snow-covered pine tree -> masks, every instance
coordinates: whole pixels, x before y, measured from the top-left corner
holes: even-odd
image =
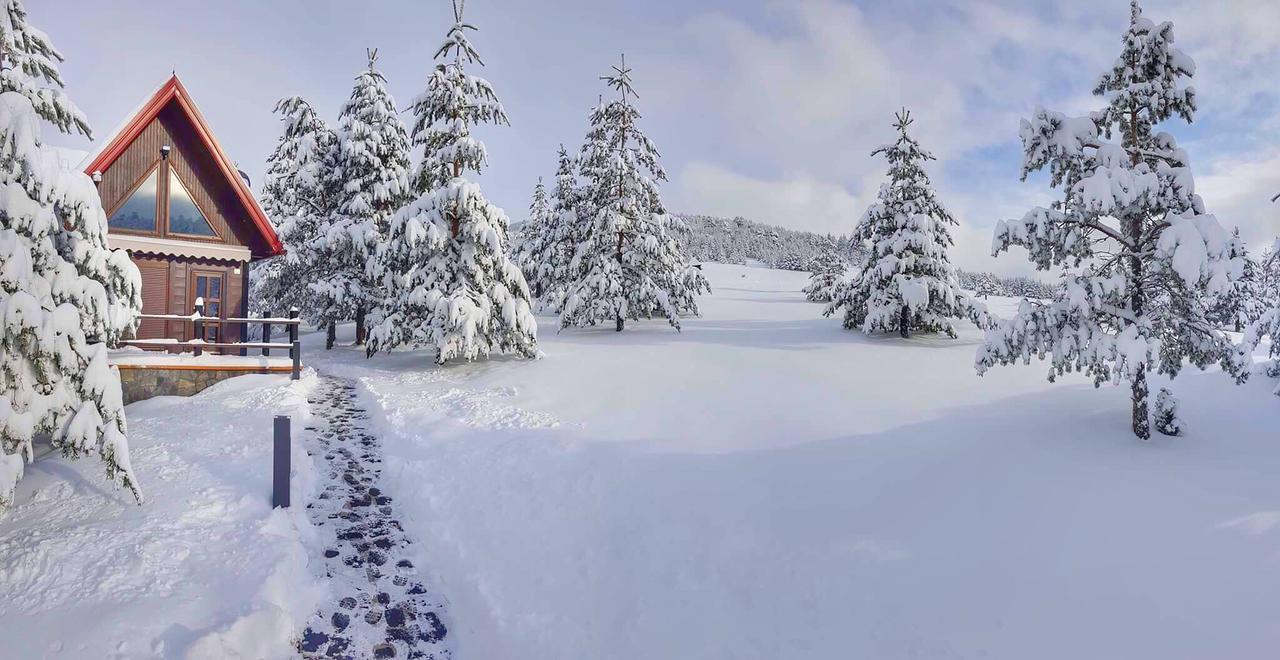
[[[579,164],[561,143],[558,150],[556,180],[552,192],[552,218],[553,230],[546,235],[544,255],[540,258],[548,267],[548,287],[538,300],[538,307],[558,313],[562,310],[571,281],[571,266],[577,243],[577,233],[580,227],[580,201],[582,194],[576,173]]]
[[[978,274],[975,283],[975,295],[987,300],[990,295],[1003,295],[1003,288],[999,279],[994,274],[984,272]]]
[[[514,258],[524,275],[532,296],[536,298],[544,295],[550,286],[551,267],[545,258],[555,223],[548,197],[541,176],[535,186],[527,220],[520,230],[520,241],[514,252]]]
[[[4,62],[0,73],[0,91],[14,91],[28,99],[38,115],[64,133],[77,132],[91,138],[91,129],[85,116],[66,95],[58,66],[64,59],[44,32],[29,24],[25,8],[21,0],[4,0],[4,10],[0,14],[0,58]]]
[[[256,264],[251,274],[249,305],[252,313],[269,316],[282,315],[291,306],[311,314],[314,307],[310,302],[312,294],[309,284],[313,281],[321,227],[335,212],[338,185],[334,165],[337,141],[336,134],[318,115],[310,104],[299,96],[280,99],[275,108],[285,126],[275,149],[269,157],[262,197],[263,206],[286,249],[286,254]]]
[[[578,198],[578,221],[574,238],[576,242],[561,318],[561,328],[591,326],[612,320],[618,332],[623,330],[626,319],[648,318],[660,313],[678,331],[680,313],[698,314],[695,296],[710,289],[700,270],[691,268],[673,233],[678,230],[677,221],[666,213],[657,184],[666,180],[655,145],[636,125],[641,116],[630,100],[636,96],[624,58],[611,74],[601,78],[620,95],[617,100],[600,104],[591,114],[591,129],[578,159],[586,188]]]
[[[424,93],[413,102],[418,126],[428,126],[438,136],[429,143],[436,149],[426,157],[450,165],[451,179],[406,206],[391,219],[387,241],[379,252],[378,262],[387,295],[370,336],[368,352],[389,351],[397,347],[434,346],[438,365],[458,356],[469,360],[496,352],[513,352],[528,358],[536,355],[536,322],[532,314],[528,287],[518,266],[507,257],[508,221],[504,213],[485,198],[477,184],[464,176],[469,172],[480,172],[486,163],[486,147],[470,133],[474,125],[482,123],[507,124],[507,117],[490,83],[465,71],[466,64],[483,64],[466,35],[475,28],[463,21],[460,2],[454,2],[455,22],[435,56],[438,61]]]
[[[1194,61],[1173,47],[1172,24],[1147,20],[1134,1],[1122,51],[1111,70],[1102,76],[1094,92],[1108,101],[1104,110],[1077,119],[1042,109],[1020,125],[1024,151],[1023,176],[1047,167],[1063,198],[1047,208],[1034,208],[1021,219],[997,223],[994,240],[995,254],[1022,245],[1037,269],[1067,268],[1064,299],[1050,303],[1023,301],[1015,317],[990,330],[975,359],[979,375],[998,364],[1028,363],[1031,356],[1050,358],[1049,381],[1070,370],[1092,375],[1096,385],[1112,379],[1131,382],[1133,433],[1143,439],[1150,437],[1146,373],[1153,369],[1175,377],[1187,361],[1201,368],[1220,359],[1227,371],[1240,377],[1241,367],[1229,359],[1226,336],[1204,317],[1210,299],[1228,289],[1234,268],[1229,251],[1229,237],[1195,192],[1188,157],[1169,134],[1155,131],[1155,126],[1175,115],[1190,122],[1195,110],[1194,91],[1185,83],[1194,74]]]
[[[374,49],[368,52],[368,68],[356,77],[353,91],[340,112],[336,164],[342,182],[336,214],[321,228],[317,271],[312,284],[313,321],[329,325],[331,338],[333,322],[352,319],[356,321],[356,345],[365,344],[365,322],[367,312],[380,303],[382,294],[374,257],[386,233],[389,218],[407,201],[410,190],[409,175],[409,138],[383,76],[375,67],[378,52]]]
[[[106,248],[107,220],[93,182],[81,172],[68,170],[41,142],[40,120],[48,121],[61,131],[89,134],[90,128],[65,95],[56,65],[61,59],[45,34],[26,23],[24,7],[16,0],[8,0],[0,17],[0,179],[5,192],[0,198],[0,358],[0,510],[9,506],[26,462],[34,460],[34,439],[43,435],[66,456],[77,457],[96,451],[105,465],[108,478],[128,488],[140,503],[143,499],[130,465],[125,417],[118,371],[107,363],[108,346],[133,333],[140,307],[140,275],[124,251]]]
[[[813,258],[809,266],[811,274],[809,283],[803,290],[808,301],[826,303],[831,301],[834,289],[849,267],[833,243]]]
[[[911,331],[942,332],[952,337],[957,336],[951,320],[969,317],[981,323],[986,312],[962,291],[947,252],[953,242],[949,227],[958,224],[938,200],[923,166],[933,158],[907,131],[913,121],[906,109],[896,114],[897,141],[873,150],[872,156],[884,154],[889,164],[888,181],[881,186],[877,202],[869,207],[855,231],[855,237],[869,246],[869,257],[860,270],[830,303],[825,312],[827,316],[844,309],[844,327],[868,332],[897,332],[905,339]]]
[[[1263,273],[1260,264],[1251,257],[1237,227],[1233,231],[1228,250],[1233,264],[1239,264],[1239,270],[1225,292],[1214,298],[1205,317],[1222,328],[1240,332],[1248,325],[1258,319],[1266,311],[1267,303],[1262,280]]]

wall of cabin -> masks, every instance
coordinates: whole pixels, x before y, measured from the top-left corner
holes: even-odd
[[[221,296],[220,307],[216,315],[220,318],[245,317],[247,313],[247,281],[248,265],[163,255],[147,255],[134,254],[130,257],[138,267],[142,276],[142,314],[170,314],[191,315],[195,301],[197,276],[215,277],[220,280]],[[173,338],[184,342],[193,339],[191,323],[186,321],[143,320],[136,336],[140,339]],[[238,342],[244,338],[244,328],[240,325],[223,325],[221,340]]]

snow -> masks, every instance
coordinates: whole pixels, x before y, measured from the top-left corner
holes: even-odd
[[[1280,468],[1273,381],[1258,373],[1242,387],[1221,374],[1187,370],[1173,382],[1153,375],[1152,388],[1168,386],[1178,395],[1185,436],[1138,441],[1130,433],[1128,388],[1095,387],[1079,374],[1045,381],[1048,365],[994,370],[979,379],[972,369],[981,331],[959,322],[957,339],[923,335],[910,339],[848,332],[802,297],[805,273],[708,264],[705,270],[715,293],[698,301],[704,317],[682,319],[682,333],[672,333],[662,320],[635,322],[627,330],[567,330],[541,338],[542,360],[506,359],[426,369],[422,353],[396,353],[367,360],[359,349],[315,350],[320,335],[306,337],[312,362],[324,371],[355,379],[386,450],[384,473],[420,557],[450,598],[459,656],[482,658],[1119,658],[1268,657],[1280,642],[1280,574],[1274,566],[1280,540],[1274,476]],[[992,296],[987,302],[996,315],[1012,316],[1019,301]]]
[[[192,398],[160,397],[126,407],[134,472],[149,496],[145,505],[136,506],[127,491],[111,486],[96,463],[49,455],[29,465],[17,491],[15,506],[0,522],[0,639],[4,639],[5,658],[284,658],[293,656],[292,637],[326,592],[309,570],[303,542],[312,531],[303,508],[271,510],[271,417],[279,413],[293,416],[293,502],[305,501],[316,481],[299,437],[307,418],[306,397],[317,381],[310,371],[303,380],[291,383],[286,376],[251,375],[225,381]]]

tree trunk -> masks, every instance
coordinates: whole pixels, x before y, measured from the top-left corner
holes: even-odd
[[[1124,227],[1128,238],[1132,243],[1129,256],[1130,270],[1127,285],[1129,287],[1131,311],[1135,320],[1142,319],[1145,304],[1143,286],[1144,265],[1141,254],[1143,223],[1142,215],[1135,215],[1125,220]],[[1148,365],[1143,364],[1132,380],[1132,426],[1134,434],[1141,439],[1146,440],[1150,438],[1150,432],[1148,414],[1148,390],[1146,380],[1146,370]],[[1136,169],[1140,161],[1140,147],[1137,130],[1137,109],[1132,109],[1129,114],[1130,123],[1125,147],[1130,153],[1131,165]]]
[[[619,332],[623,331],[624,327],[624,318],[619,314],[616,319],[616,331]]]
[[[359,307],[356,312],[355,320],[356,328],[355,340],[354,345],[359,346],[364,345],[366,340],[366,333],[365,320],[366,312],[363,307]]]
[[[905,306],[900,309],[899,328],[900,336],[903,338],[909,338],[910,334],[909,328],[910,318],[910,311],[908,307]]]
[[[1132,382],[1132,424],[1135,435],[1141,439],[1146,440],[1150,438],[1150,432],[1148,414],[1148,390],[1146,380],[1146,372],[1144,370],[1137,373]]]
[[[623,234],[620,230],[618,234],[618,239],[616,257],[619,268],[619,275],[621,278],[623,266]],[[623,331],[624,327],[624,317],[619,313],[616,319],[616,331],[619,332]]]
[[[336,337],[336,323],[332,320],[328,322],[326,330],[326,338],[325,349],[330,350],[333,348]]]

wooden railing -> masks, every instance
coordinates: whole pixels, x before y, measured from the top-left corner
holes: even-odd
[[[194,356],[201,356],[206,349],[238,349],[241,356],[246,356],[249,350],[261,350],[262,356],[269,356],[272,349],[288,350],[292,363],[292,380],[300,379],[301,349],[298,337],[300,324],[299,310],[292,307],[287,318],[221,318],[204,316],[204,306],[198,298],[193,314],[188,316],[169,314],[142,314],[137,317],[141,320],[175,321],[192,324],[190,336],[197,338],[187,341],[177,341],[170,339],[145,339],[125,340],[122,344],[144,348],[189,348]],[[248,324],[263,324],[263,341],[209,342],[198,338],[203,336],[206,325],[221,326],[243,324],[247,330]],[[286,326],[288,343],[271,342],[272,326]]]

